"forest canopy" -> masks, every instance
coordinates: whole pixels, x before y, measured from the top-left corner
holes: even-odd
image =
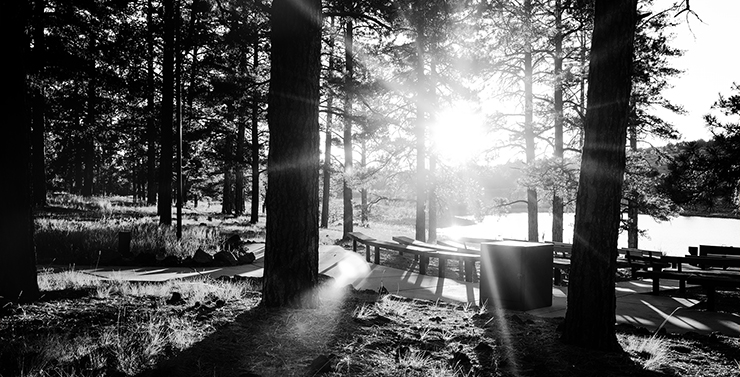
[[[520,208],[509,203],[526,203],[528,211],[573,211],[582,146],[593,9],[574,1],[528,0],[523,8],[506,1],[359,1],[323,2],[320,103],[322,198],[345,198],[345,215],[332,214],[323,206],[322,221],[368,221],[375,203],[385,201],[412,202],[436,224],[455,215],[482,215]],[[182,141],[183,200],[191,205],[203,200],[223,202],[223,212],[237,215],[260,212],[265,193],[267,146],[267,92],[270,82],[269,5],[260,1],[210,0],[66,1],[34,0],[29,8],[27,69],[33,128],[34,201],[43,206],[46,192],[63,191],[89,196],[110,194],[133,196],[141,204],[175,200],[179,129]],[[714,137],[707,141],[677,142],[678,131],[653,113],[655,106],[681,113],[681,106],[661,96],[670,78],[680,73],[670,62],[682,53],[670,45],[676,10],[657,10],[646,0],[637,4],[643,17],[637,25],[628,149],[625,220],[633,210],[663,218],[686,210],[691,213],[738,212],[737,84],[714,105],[724,116],[706,116]],[[673,143],[655,149],[645,142],[658,139]]]

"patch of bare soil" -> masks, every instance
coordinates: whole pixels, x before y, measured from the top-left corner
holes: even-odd
[[[259,306],[259,292],[247,291],[242,299],[225,302],[198,302],[150,297],[113,296],[97,299],[94,290],[75,290],[48,292],[43,300],[32,304],[5,306],[0,313],[0,375],[77,376],[311,376],[729,376],[740,376],[740,339],[720,335],[652,336],[643,329],[621,326],[617,330],[620,342],[627,352],[607,353],[567,346],[560,342],[559,319],[544,319],[517,312],[486,312],[475,307],[412,299],[334,286],[329,278],[320,292],[321,305],[314,309],[272,309]],[[71,345],[85,341],[74,334],[114,331],[123,332],[139,331],[140,325],[157,316],[167,316],[187,320],[192,343],[181,349],[169,347],[145,357],[161,340],[147,338],[150,343],[119,350],[115,343],[94,345],[64,354],[60,349],[56,361],[48,361],[41,372],[33,364],[49,351],[42,344],[53,338],[66,337]],[[138,368],[130,366],[130,353],[142,353]]]

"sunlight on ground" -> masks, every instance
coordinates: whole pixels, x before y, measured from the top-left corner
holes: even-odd
[[[490,321],[495,321],[495,324],[501,336],[501,341],[502,349],[512,363],[511,367],[513,376],[520,376],[519,367],[515,356],[514,345],[512,339],[512,335],[505,315],[506,311],[501,306],[501,302],[497,303],[489,300],[497,297],[501,297],[500,289],[495,278],[481,279],[481,301],[480,306],[495,314]],[[491,259],[485,258],[481,258],[481,272],[486,271],[494,271]]]

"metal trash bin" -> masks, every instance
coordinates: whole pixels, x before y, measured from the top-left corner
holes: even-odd
[[[498,242],[482,243],[481,248],[480,291],[480,305],[525,311],[537,308],[552,306],[552,287],[553,245],[533,242],[511,241],[496,241]]]

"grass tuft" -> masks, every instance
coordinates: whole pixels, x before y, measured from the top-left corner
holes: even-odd
[[[669,349],[662,337],[653,336],[647,337],[627,336],[623,338],[623,347],[626,352],[636,356],[647,370],[658,370],[661,366],[665,365],[669,359],[668,354]]]

